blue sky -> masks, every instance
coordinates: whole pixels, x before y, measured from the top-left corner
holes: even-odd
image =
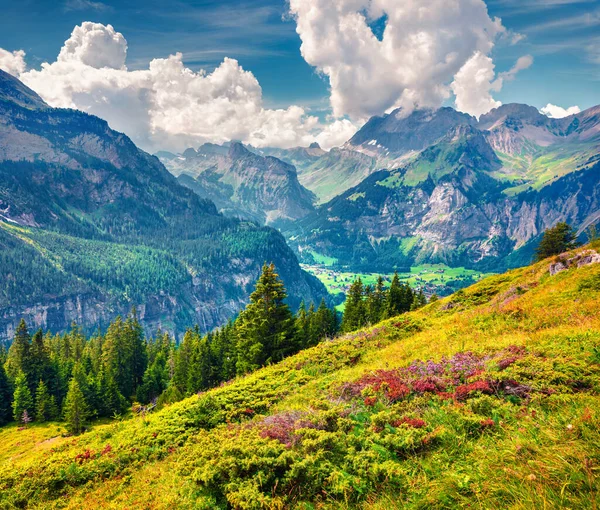
[[[148,69],[149,61],[182,52],[184,65],[195,71],[203,69],[210,73],[228,57],[236,59],[245,70],[251,71],[262,88],[261,104],[267,109],[286,108],[294,104],[323,120],[331,112],[332,78],[316,72],[318,58],[303,58],[300,51],[301,39],[296,32],[296,20],[289,15],[289,3],[285,0],[177,0],[169,2],[162,0],[28,0],[10,1],[4,0],[0,25],[0,48],[11,51],[25,50],[28,69],[39,69],[42,62],[54,62],[74,27],[85,21],[110,24],[127,39],[127,69],[132,70]],[[505,80],[501,90],[493,91],[493,101],[527,103],[540,108],[550,103],[564,107],[576,105],[583,109],[600,103],[600,0],[487,0],[489,18],[500,17],[506,30],[505,36],[493,38],[493,49],[485,54],[494,62],[496,76],[511,69],[519,57],[532,55],[534,64],[519,71],[515,78]],[[88,111],[105,117],[118,128],[128,132],[117,120],[113,123],[110,114],[87,107]],[[354,120],[351,109],[346,102],[339,110]],[[377,105],[362,112],[362,120],[377,111]],[[135,141],[144,145],[145,141],[129,133]],[[444,104],[454,105],[454,97],[449,97]],[[390,71],[382,70],[382,77]],[[203,135],[192,139],[206,139]]]
[[[32,66],[54,59],[75,25],[87,20],[111,24],[128,39],[128,68],[145,67],[151,59],[179,51],[183,53],[184,61],[191,69],[213,68],[227,56],[238,59],[243,66],[253,72],[262,86],[267,104],[275,106],[294,104],[315,106],[327,104],[327,81],[318,75],[302,58],[294,21],[287,16],[287,6],[285,0],[228,1],[182,1],[132,0],[125,2],[109,0],[100,1],[80,0],[21,0],[4,2],[0,36],[0,47],[11,50],[24,49],[27,53],[28,64]],[[540,107],[549,102],[565,106],[577,104],[583,108],[600,103],[600,0],[489,0],[487,4],[491,16],[500,16],[506,27],[527,36],[517,46],[496,48],[494,55],[498,71],[507,70],[523,51],[535,57],[534,65],[505,87],[496,97],[503,102],[524,102]]]

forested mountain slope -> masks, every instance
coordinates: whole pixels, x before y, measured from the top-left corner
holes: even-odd
[[[111,130],[105,121],[76,110],[49,108],[35,93],[9,75],[0,70],[0,339],[10,338],[21,316],[31,324],[61,331],[75,321],[89,330],[105,325],[115,316],[137,305],[142,323],[149,329],[161,328],[178,334],[196,322],[204,332],[224,323],[242,308],[264,261],[276,263],[290,294],[290,303],[295,310],[302,299],[318,302],[327,292],[316,279],[303,272],[282,236],[274,230],[221,216],[212,201],[204,200],[176,180],[157,159],[138,149],[125,135]]]
[[[0,455],[0,505],[9,508],[77,508],[146,507],[157,508],[460,508],[593,508],[596,503],[600,433],[600,315],[600,247],[597,243],[508,273],[490,277],[447,298],[370,328],[320,345],[267,368],[148,415],[109,425],[98,425],[80,437],[59,437],[55,424],[34,426],[21,432],[14,427],[0,428],[0,440],[11,448]]]

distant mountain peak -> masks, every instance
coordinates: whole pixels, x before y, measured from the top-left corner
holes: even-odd
[[[48,105],[44,102],[40,96],[31,89],[26,86],[16,78],[9,74],[1,70],[0,71],[0,101],[7,101],[15,103],[22,107],[33,109],[39,109],[48,108]]]
[[[321,147],[318,142],[314,142],[309,145],[309,149],[321,149]]]
[[[527,124],[541,126],[549,123],[551,119],[539,112],[537,108],[525,104],[513,103],[508,103],[500,106],[481,116],[479,120],[479,125],[480,129],[489,129],[499,124],[520,125]]]
[[[237,159],[246,157],[252,153],[245,148],[241,142],[232,142],[232,143],[229,149],[228,156],[232,159]]]

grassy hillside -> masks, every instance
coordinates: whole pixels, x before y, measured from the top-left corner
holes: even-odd
[[[600,497],[597,482],[600,454],[600,263],[583,265],[583,248],[568,255],[572,268],[551,276],[548,261],[489,278],[424,308],[314,348],[209,392],[193,397],[148,416],[95,425],[81,437],[62,437],[57,424],[38,425],[19,431],[13,425],[0,430],[0,508],[366,508],[596,508]]]

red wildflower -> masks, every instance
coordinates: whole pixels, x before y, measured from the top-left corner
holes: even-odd
[[[405,424],[413,428],[422,428],[426,426],[426,422],[424,420],[417,418],[404,417],[392,423],[394,427],[402,426],[400,425]]]
[[[455,392],[455,396],[457,400],[464,400],[468,398],[473,392],[480,392],[486,394],[490,394],[494,392],[487,381],[475,381],[475,382],[458,386]]]
[[[495,422],[491,419],[485,419],[480,422],[481,427],[484,428],[488,428],[493,427],[495,426]]]
[[[364,401],[364,403],[365,405],[370,407],[374,406],[377,401],[377,398],[373,396],[369,397],[366,397]]]

